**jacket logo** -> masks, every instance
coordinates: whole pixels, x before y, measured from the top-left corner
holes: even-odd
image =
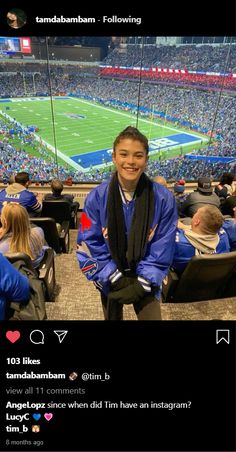
[[[83,233],[85,229],[90,229],[92,224],[91,220],[89,218],[86,214],[87,213],[83,212],[82,213],[80,221],[81,229]]]
[[[85,274],[87,276],[93,276],[96,272],[98,268],[97,262],[93,259],[89,259],[85,261],[82,268],[81,269],[84,275]]]

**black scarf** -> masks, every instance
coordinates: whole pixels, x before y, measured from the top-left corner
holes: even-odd
[[[135,207],[127,244],[126,233],[126,229],[123,211],[122,200],[120,192],[117,171],[112,178],[109,187],[107,208],[108,218],[108,238],[111,255],[121,273],[127,268],[127,263],[131,271],[135,272],[136,264],[142,259],[145,254],[148,236],[153,221],[154,207],[154,198],[152,181],[144,174],[141,175],[134,194],[135,200]]]

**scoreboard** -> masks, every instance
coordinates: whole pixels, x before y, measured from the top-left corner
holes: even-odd
[[[31,39],[28,37],[0,37],[0,54],[31,54]]]

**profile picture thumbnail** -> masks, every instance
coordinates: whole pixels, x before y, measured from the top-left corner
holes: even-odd
[[[16,29],[20,28],[24,26],[27,20],[27,18],[25,13],[22,9],[16,8],[12,8],[14,9],[9,10],[7,14],[7,22],[10,27]]]

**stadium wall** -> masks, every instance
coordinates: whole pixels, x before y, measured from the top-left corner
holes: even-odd
[[[80,203],[80,209],[83,209],[84,203],[86,197],[92,189],[98,186],[100,184],[92,183],[81,183],[77,184],[73,184],[72,186],[68,186],[64,185],[63,194],[71,194],[75,196],[75,200]],[[30,191],[34,192],[35,194],[40,193],[46,194],[47,193],[51,193],[50,185],[49,183],[45,183],[42,185],[38,183],[36,184],[32,183],[30,186]],[[185,192],[189,193],[197,188],[197,182],[187,182],[185,185]],[[168,189],[172,191],[174,186],[174,182],[170,182],[172,183],[167,183]],[[6,188],[7,184],[0,182],[0,190]],[[220,182],[215,182],[211,184],[214,188]]]

